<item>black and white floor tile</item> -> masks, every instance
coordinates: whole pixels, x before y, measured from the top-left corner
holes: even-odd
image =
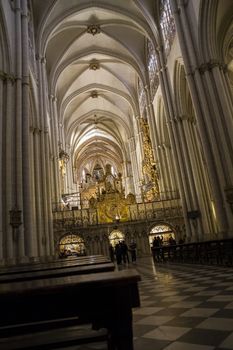
[[[135,350],[161,350],[196,350],[233,349],[233,269],[228,267],[221,267],[194,265],[175,265],[161,264],[154,267],[150,258],[147,258],[138,260],[137,269],[141,274],[142,278],[140,284],[141,308],[134,310],[134,338]]]
[[[136,268],[142,278],[140,284],[140,291],[141,307],[133,310],[134,342],[134,350],[213,350],[217,349],[222,350],[233,349],[233,269],[228,267],[206,266],[201,265],[161,264],[154,266],[152,259],[150,257],[138,259],[135,265],[124,266],[119,268]],[[91,350],[96,349],[103,350],[107,348],[102,344],[92,344],[92,345],[73,348],[72,349]]]

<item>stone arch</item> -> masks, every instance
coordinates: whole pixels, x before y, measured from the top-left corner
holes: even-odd
[[[177,235],[175,227],[174,227],[169,223],[165,222],[161,222],[152,225],[149,230],[148,235],[150,245],[152,246],[154,237],[160,236],[159,237],[161,238],[162,236],[162,239],[163,245],[167,245],[169,242],[169,238],[171,237],[176,240],[178,238]]]
[[[118,229],[114,229],[109,235],[109,240],[113,247],[115,247],[115,246],[118,242],[123,240],[125,239],[125,235],[122,231]]]
[[[178,192],[178,185],[175,168],[175,159],[172,152],[172,148],[169,129],[170,127],[166,114],[162,97],[160,97],[158,101],[157,107],[157,111],[156,115],[157,115],[156,121],[158,133],[158,145],[157,143],[160,165],[160,180],[161,194],[164,193],[164,196],[172,195],[176,196]]]
[[[74,6],[67,10],[62,12],[61,14],[54,19],[50,25],[48,25],[48,18],[52,12],[55,12],[58,1],[56,0],[49,6],[47,13],[40,25],[37,37],[37,44],[40,52],[44,54],[48,42],[51,34],[55,29],[65,18],[70,16],[76,12],[84,12],[91,6],[87,3]],[[122,25],[131,26],[136,30],[142,33],[153,41],[154,45],[160,44],[160,38],[158,29],[154,22],[152,14],[148,12],[144,6],[142,6],[138,0],[134,0],[135,4],[139,8],[140,14],[143,18],[140,18],[140,16],[136,16],[132,13],[130,14],[129,21],[130,22],[126,25],[123,21]],[[126,9],[121,8],[118,6],[100,4],[95,3],[95,7],[99,9],[105,10],[109,12],[116,12],[128,16]]]
[[[203,232],[212,232],[215,230],[214,217],[211,201],[211,190],[208,170],[205,164],[205,155],[203,150],[202,141],[199,133],[197,121],[188,84],[183,63],[178,59],[175,64],[174,77],[174,82],[175,100],[177,111],[177,123],[179,126],[179,131],[181,148],[185,162],[183,165],[184,170],[182,172],[188,175],[182,179],[186,189],[190,188],[191,195],[188,204],[189,211],[198,210],[202,213],[202,217],[195,221],[196,227],[193,227],[193,233],[197,235],[201,236]]]
[[[200,39],[199,43],[199,47],[200,57],[202,58],[202,62],[208,62],[212,58],[217,58],[219,55],[219,51],[217,47],[216,34],[216,20],[217,12],[218,0],[202,0],[200,4],[199,13],[199,39]]]
[[[58,248],[59,254],[64,255],[72,255],[81,256],[86,255],[86,249],[84,240],[81,235],[77,234],[70,233],[66,233],[65,235],[60,238]]]
[[[38,107],[39,103],[38,99],[36,82],[32,74],[33,73],[30,73],[29,78],[29,105],[30,123],[30,127],[33,128],[38,127],[36,126],[40,124],[38,120]]]
[[[222,46],[222,54],[223,64],[224,64],[223,68],[226,68],[225,71],[229,80],[228,80],[230,84],[229,94],[231,99],[231,103],[233,104],[233,92],[232,94],[233,88],[233,20],[227,29],[227,30],[223,39]]]
[[[12,62],[11,58],[10,49],[11,46],[8,39],[7,27],[5,23],[5,19],[2,12],[1,5],[0,6],[0,70],[4,72],[10,73],[11,71]]]
[[[200,40],[200,48],[199,46],[200,53],[203,58],[203,62],[208,62],[211,60],[216,60],[223,63],[224,58],[224,54],[223,45],[226,34],[232,26],[232,22],[233,2],[229,1],[209,0],[202,0],[200,4],[199,15],[199,19],[200,23],[198,36]]]
[[[183,62],[179,60],[177,60],[175,64],[174,75],[174,85],[175,101],[177,109],[177,113],[180,117],[188,119],[192,121],[195,120],[195,116],[192,102],[186,78],[186,75]]]

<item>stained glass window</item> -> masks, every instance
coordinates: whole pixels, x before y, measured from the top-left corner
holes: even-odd
[[[140,78],[138,81],[138,92],[139,102],[140,112],[142,116],[146,105],[146,96],[144,87],[142,82]]]
[[[161,0],[160,3],[160,23],[164,44],[164,49],[167,56],[170,51],[171,47],[175,36],[176,29],[175,26],[174,18],[172,14],[170,4],[170,0]]]
[[[148,40],[147,45],[147,62],[149,76],[150,86],[152,97],[154,96],[157,90],[159,84],[158,73],[158,66],[157,59],[154,47],[152,43]]]

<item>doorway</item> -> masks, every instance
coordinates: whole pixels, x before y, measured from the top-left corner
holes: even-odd
[[[86,255],[86,251],[84,242],[83,240],[80,236],[71,234],[68,234],[61,238],[59,245],[59,253],[62,255],[70,256],[74,255],[77,256],[81,256]]]
[[[155,226],[150,230],[149,237],[149,241],[151,248],[153,243],[154,238],[155,238],[159,237],[162,242],[163,245],[167,245],[169,244],[169,240],[171,237],[174,241],[175,239],[175,233],[173,229],[168,225],[164,224],[160,224]]]
[[[116,244],[120,241],[126,240],[125,239],[125,235],[119,230],[115,230],[110,233],[109,237],[110,245],[111,243],[114,248]]]

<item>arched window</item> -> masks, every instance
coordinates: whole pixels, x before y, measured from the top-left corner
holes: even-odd
[[[100,164],[98,163],[97,163],[94,168],[93,171],[93,178],[97,181],[98,181],[102,180],[104,175],[104,171]]]
[[[144,111],[146,104],[146,96],[143,84],[141,80],[142,79],[138,79],[138,94],[139,102],[140,112],[142,116]]]
[[[118,242],[123,240],[125,239],[125,235],[120,231],[119,230],[115,230],[111,232],[109,236],[110,243],[110,245],[111,243],[114,248],[115,246]]]
[[[149,239],[150,245],[152,245],[153,239],[158,236],[162,239],[163,244],[165,245],[169,243],[169,239],[171,236],[174,240],[175,238],[175,234],[171,227],[167,225],[163,224],[159,224],[161,225],[157,225],[152,228],[149,234]]]
[[[85,245],[83,240],[80,236],[71,234],[68,234],[61,238],[59,245],[59,252],[60,254],[69,255],[74,255],[81,256],[85,255]]]
[[[147,62],[149,77],[150,82],[150,86],[152,97],[154,96],[156,92],[159,85],[158,72],[158,65],[155,50],[153,44],[148,39],[147,44]]]
[[[175,35],[176,30],[175,25],[174,19],[172,14],[170,4],[170,0],[161,0],[160,3],[160,24],[164,43],[164,47],[165,53],[167,56],[170,51]]]

